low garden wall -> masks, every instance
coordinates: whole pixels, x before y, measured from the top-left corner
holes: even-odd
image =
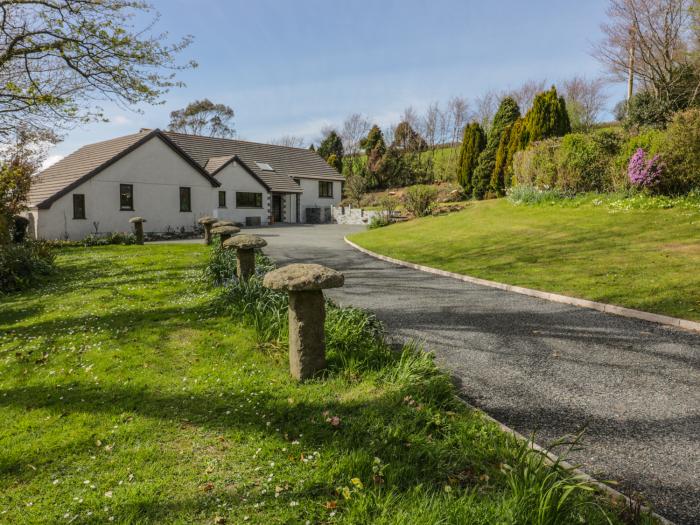
[[[382,212],[371,210],[365,210],[361,208],[354,208],[351,206],[331,206],[331,212],[332,222],[339,224],[369,224],[372,218],[380,216]]]

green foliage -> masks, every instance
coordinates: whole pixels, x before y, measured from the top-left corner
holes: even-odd
[[[691,109],[675,115],[668,128],[665,140],[662,146],[660,147],[662,158],[666,165],[665,172],[661,179],[660,188],[663,193],[670,194],[683,194],[695,189],[700,190],[700,109]]]
[[[631,136],[621,145],[619,151],[612,161],[612,181],[614,189],[619,190],[624,190],[630,188],[629,180],[627,174],[627,169],[630,159],[637,149],[642,148],[649,155],[653,156],[661,152],[666,136],[663,131],[656,129],[648,129],[639,134]]]
[[[547,189],[552,188],[556,185],[557,177],[556,152],[560,145],[561,139],[547,139],[533,144],[525,150],[517,152],[514,157],[514,185],[518,186],[522,185],[536,187],[542,189]]]
[[[478,162],[479,156],[486,146],[486,135],[480,124],[476,122],[472,122],[465,127],[459,154],[459,160],[457,168],[457,180],[467,194],[471,195],[473,189],[472,178]]]
[[[0,250],[0,294],[24,289],[43,277],[54,272],[54,255],[48,244],[41,241],[25,241],[21,243],[4,245]]]
[[[398,124],[394,132],[394,139],[392,143],[392,147],[411,152],[419,152],[425,150],[427,147],[425,140],[414,130],[408,122],[404,121]]]
[[[501,136],[496,154],[494,170],[491,177],[490,184],[490,190],[500,197],[505,194],[505,181],[507,165],[507,160],[509,156],[509,149],[511,144],[511,140],[515,134],[519,132],[519,123],[523,120],[518,118],[514,123],[507,126],[504,130]]]
[[[639,129],[644,127],[661,128],[665,128],[671,117],[673,112],[673,108],[668,101],[654,96],[653,94],[647,91],[634,94],[626,108],[624,123],[627,128]]]
[[[6,131],[23,125],[34,130],[105,118],[98,101],[106,99],[127,107],[135,107],[142,103],[156,103],[170,88],[183,85],[174,79],[174,71],[195,67],[197,63],[177,64],[175,56],[190,44],[191,36],[175,42],[168,42],[167,33],[157,34],[147,20],[152,15],[159,16],[146,1],[107,0],[74,2],[63,0],[53,2],[9,2],[5,4],[3,16],[22,23],[2,24],[2,40],[14,44],[5,46],[0,53],[0,71],[4,79],[3,90],[3,110],[0,116],[0,130]],[[135,20],[145,22],[143,29]]]
[[[532,107],[526,116],[525,132],[527,133],[527,143],[531,143],[544,139],[563,136],[571,131],[571,127],[564,97],[559,96],[555,87],[553,85],[550,90],[539,94],[535,97]]]
[[[404,205],[407,211],[417,217],[421,217],[429,214],[434,206],[437,195],[437,190],[434,186],[422,185],[414,185],[407,189],[404,196]]]
[[[502,100],[494,117],[488,137],[486,146],[479,156],[478,163],[473,176],[473,193],[474,197],[480,199],[485,197],[489,189],[492,175],[494,171],[496,163],[496,156],[503,132],[507,127],[515,122],[520,116],[520,111],[518,105],[512,97],[507,97]]]
[[[232,137],[235,133],[232,120],[234,116],[234,111],[231,107],[220,103],[216,104],[205,98],[201,100],[197,100],[189,104],[183,109],[175,110],[170,113],[169,129],[176,132],[225,138]]]
[[[318,154],[322,157],[333,167],[340,173],[342,170],[344,151],[342,141],[336,131],[331,131],[325,139],[321,143],[318,149]]]
[[[618,132],[607,130],[601,130],[591,133],[570,133],[561,138],[544,140],[535,143],[525,150],[517,153],[514,161],[515,179],[517,185],[530,186],[543,190],[553,189],[566,194],[596,191],[608,191],[613,188],[614,169],[613,164],[619,153],[622,139]]]

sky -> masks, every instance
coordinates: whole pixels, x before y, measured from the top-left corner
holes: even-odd
[[[490,89],[503,90],[516,87],[528,79],[547,79],[550,83],[579,74],[591,78],[603,75],[600,65],[590,54],[604,20],[607,0],[454,0],[254,0],[150,0],[161,15],[154,30],[169,33],[171,39],[192,34],[195,42],[180,55],[183,63],[194,58],[200,67],[177,75],[187,85],[165,94],[162,105],[122,108],[103,103],[109,122],[84,125],[65,134],[64,140],[50,151],[50,163],[83,145],[138,131],[142,128],[167,127],[170,112],[202,97],[229,105],[235,110],[234,124],[239,139],[266,142],[287,135],[303,136],[308,142],[317,140],[323,126],[339,125],[348,114],[359,112],[383,126],[397,122],[404,108],[411,106],[420,113],[431,101],[444,103],[454,95],[472,100]],[[624,85],[608,85],[609,107],[624,97]]]

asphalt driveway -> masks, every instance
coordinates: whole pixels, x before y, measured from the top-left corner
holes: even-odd
[[[346,287],[327,291],[338,303],[370,309],[384,322],[391,337],[403,341],[411,339],[422,341],[454,375],[465,399],[526,436],[536,431],[536,440],[541,446],[563,435],[585,428],[584,448],[569,459],[599,479],[619,481],[619,489],[628,494],[643,494],[660,514],[680,524],[700,523],[700,334],[551,302],[429,274],[379,261],[359,252],[344,243],[343,237],[361,227],[334,225],[298,225],[245,230],[263,236],[269,244],[265,251],[279,263],[316,262],[346,273]]]

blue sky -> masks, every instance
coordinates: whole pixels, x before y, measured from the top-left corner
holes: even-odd
[[[503,0],[499,2],[431,0],[373,1],[343,0],[151,0],[162,16],[156,28],[175,37],[191,33],[195,42],[182,55],[183,60],[195,59],[200,66],[179,76],[188,86],[167,93],[164,105],[140,107],[144,114],[104,105],[111,122],[91,124],[71,131],[50,153],[54,157],[65,155],[84,144],[133,132],[142,127],[167,127],[169,111],[185,106],[191,100],[207,97],[235,108],[235,125],[239,138],[266,142],[284,135],[299,135],[313,141],[324,125],[339,123],[350,113],[360,112],[384,126],[396,121],[405,107],[411,105],[419,111],[433,101],[443,102],[455,95],[473,99],[489,89],[515,88],[525,80],[546,78],[550,83],[577,74],[595,78],[602,73],[599,65],[590,55],[591,46],[599,39],[599,25],[604,19],[607,0]],[[624,86],[610,86],[610,107],[624,96]]]

